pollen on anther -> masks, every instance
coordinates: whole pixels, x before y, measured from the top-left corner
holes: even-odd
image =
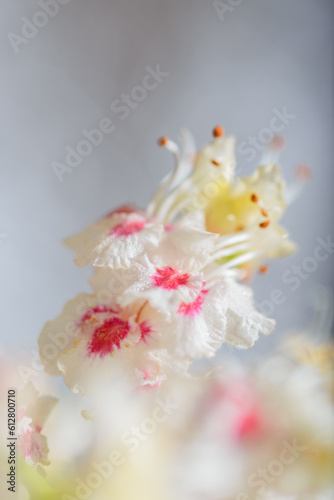
[[[261,208],[261,213],[264,217],[268,217],[269,215],[267,211],[263,208]]]
[[[259,198],[257,194],[255,193],[254,192],[251,196],[251,201],[255,203],[258,203],[259,202]]]
[[[258,271],[259,271],[260,274],[264,274],[267,273],[268,269],[269,269],[268,265],[264,265],[260,266]]]
[[[215,136],[215,138],[222,137],[224,134],[224,130],[222,126],[221,125],[218,125],[213,129],[212,133],[214,138]]]
[[[164,136],[160,138],[159,138],[157,142],[159,146],[163,147],[166,146],[169,140],[169,138],[165,136]]]
[[[217,161],[213,159],[211,161],[212,164],[218,167],[222,166],[220,165],[222,164]]]
[[[270,220],[266,220],[268,221],[265,221],[259,224],[259,227],[264,228],[268,227],[270,223]]]

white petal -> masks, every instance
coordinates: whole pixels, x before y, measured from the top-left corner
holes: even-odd
[[[271,333],[275,325],[275,321],[264,316],[260,313],[256,311],[253,305],[253,292],[249,287],[239,284],[232,279],[228,279],[226,288],[227,292],[227,321],[226,342],[240,348],[248,348],[254,345],[255,341],[259,338],[259,332],[267,335]]]
[[[134,259],[135,259],[158,245],[163,232],[163,225],[159,224],[148,224],[139,231],[127,236],[116,236],[113,234],[109,235],[110,228],[101,232],[97,235],[91,238],[78,250],[75,261],[80,268],[91,264],[100,267],[108,266],[117,269],[130,267]],[[139,216],[128,216],[126,221],[139,220]]]
[[[167,314],[172,314],[176,312],[182,302],[190,302],[195,299],[201,289],[203,281],[203,278],[201,274],[190,276],[186,285],[181,285],[176,289],[166,289],[162,287],[154,285],[152,281],[153,276],[154,276],[160,271],[152,266],[146,270],[146,274],[141,276],[141,279],[127,289],[118,299],[119,302],[124,308],[139,299],[148,300],[152,307],[156,308],[157,310]],[[180,271],[182,275],[184,270]]]
[[[54,320],[46,323],[38,339],[40,358],[44,366],[46,373],[59,376],[60,372],[57,366],[57,360],[60,354],[72,346],[75,338],[80,332],[78,328],[77,322],[87,309],[96,305],[96,299],[93,295],[82,293],[74,299],[67,302],[61,314]]]
[[[174,342],[174,352],[181,357],[187,357],[194,359],[204,357],[213,357],[218,349],[225,340],[226,324],[226,305],[227,307],[225,284],[221,282],[212,286],[205,295],[198,295],[203,302],[192,314],[191,308],[187,314],[179,312],[166,329],[168,334]]]

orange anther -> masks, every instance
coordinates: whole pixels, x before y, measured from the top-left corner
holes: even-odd
[[[212,132],[213,136],[213,137],[217,138],[218,137],[222,137],[224,134],[224,130],[222,126],[221,125],[217,125],[213,130]]]
[[[217,161],[213,159],[211,161],[212,164],[218,167],[222,165]]]
[[[254,192],[251,196],[251,201],[255,203],[258,203],[259,202],[259,198]]]
[[[160,138],[159,138],[157,142],[159,146],[164,147],[168,143],[169,139],[168,137],[164,136]]]
[[[264,228],[268,227],[270,223],[270,221],[268,220],[266,221],[265,221],[259,224],[259,227]]]

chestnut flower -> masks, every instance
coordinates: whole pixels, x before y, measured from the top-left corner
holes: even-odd
[[[163,320],[155,310],[144,300],[137,300],[128,307],[121,307],[111,296],[95,294],[80,294],[78,297],[68,302],[60,316],[55,320],[46,324],[39,338],[40,357],[47,373],[54,375],[63,374],[66,383],[73,392],[90,393],[96,385],[107,384],[114,378],[125,374],[138,385],[159,384],[164,380],[169,369],[175,369],[183,373],[189,368],[187,360],[179,361],[171,357],[167,349],[169,340],[162,338],[162,328]]]
[[[145,210],[140,210],[127,206],[117,209],[81,233],[66,240],[67,244],[77,251],[75,261],[79,267],[93,265],[94,272],[90,282],[94,294],[82,294],[67,304],[62,314],[54,321],[46,324],[39,339],[40,353],[47,372],[56,375],[62,373],[69,387],[76,392],[89,392],[95,384],[126,373],[136,385],[159,385],[171,371],[186,374],[194,358],[213,357],[224,342],[243,349],[252,346],[261,332],[268,335],[274,327],[274,321],[266,318],[254,309],[251,290],[235,281],[242,276],[241,269],[249,271],[260,264],[263,258],[274,258],[289,254],[295,246],[287,240],[287,233],[278,223],[285,209],[285,186],[276,162],[277,148],[266,152],[266,165],[260,167],[252,176],[234,181],[235,165],[234,138],[224,136],[223,128],[217,126],[213,132],[214,140],[197,153],[190,133],[184,131],[181,136],[182,149],[165,136],[158,143],[172,152],[175,158],[175,169],[163,179]]]
[[[261,332],[268,335],[275,323],[254,310],[251,289],[239,284],[230,276],[231,272],[220,265],[217,272],[215,242],[216,236],[180,225],[166,231],[155,253],[134,263],[125,275],[126,279],[118,288],[118,293],[108,286],[118,280],[118,271],[110,267],[98,268],[90,282],[95,294],[82,294],[67,304],[62,314],[54,321],[46,324],[39,338],[40,355],[47,372],[56,375],[62,373],[68,386],[75,392],[88,393],[98,383],[107,383],[115,377],[125,374],[137,385],[159,385],[167,376],[169,371],[185,374],[194,359],[214,356],[217,350],[224,342],[242,348],[251,347]],[[177,240],[183,235],[183,246],[178,249]],[[233,242],[228,241],[228,248]]]

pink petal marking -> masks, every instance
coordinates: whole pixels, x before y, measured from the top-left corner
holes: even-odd
[[[115,237],[127,237],[141,231],[145,226],[147,222],[141,221],[131,221],[129,222],[124,222],[119,224],[112,228],[108,235],[109,236],[113,235]]]
[[[204,302],[206,294],[209,293],[207,289],[203,288],[199,294],[193,302],[188,303],[182,302],[180,305],[178,310],[178,314],[182,314],[182,315],[194,317],[202,312],[202,306]]]
[[[107,214],[105,217],[111,217],[115,215],[122,214],[128,214],[135,213],[139,213],[139,211],[135,208],[129,205],[124,205],[116,209],[115,209]]]
[[[87,310],[80,320],[79,324],[82,324],[89,320],[95,315],[99,313],[104,313],[108,312],[113,314],[117,314],[118,311],[106,305],[102,306],[98,305],[88,310]]]
[[[154,390],[160,387],[161,383],[162,382],[157,381],[157,382],[149,384],[145,384],[145,385],[139,387],[139,390],[145,392],[149,391]],[[144,370],[144,376],[143,378],[145,381],[150,379],[151,375],[151,374],[148,370]]]
[[[227,385],[223,383],[216,384],[213,390],[213,398],[212,403],[216,405],[224,402],[233,406],[236,413],[233,424],[234,435],[236,439],[240,441],[254,437],[258,438],[268,432],[268,425],[263,409],[258,401],[251,386],[245,380],[234,380]]]
[[[33,430],[32,429],[28,429],[25,433],[20,435],[19,438],[19,446],[23,454],[26,459],[33,455],[34,451],[38,451],[37,452],[39,459],[41,459],[43,454],[41,449],[38,443],[34,438]]]
[[[150,337],[150,333],[154,332],[154,331],[150,324],[147,320],[146,320],[139,324],[141,335],[141,340],[145,342],[146,342],[146,337]]]
[[[239,440],[242,440],[251,436],[257,435],[263,431],[263,418],[261,412],[258,408],[254,407],[245,412],[240,416],[239,421],[236,422],[236,435]]]
[[[92,337],[87,346],[89,356],[98,354],[102,358],[108,354],[111,354],[116,348],[120,350],[121,342],[129,334],[130,328],[129,323],[114,315],[113,317],[106,319],[103,324],[96,328]]]
[[[176,290],[181,286],[185,286],[188,282],[191,275],[187,273],[181,273],[169,266],[164,268],[158,268],[156,274],[152,275],[153,287],[161,287],[167,290]]]

